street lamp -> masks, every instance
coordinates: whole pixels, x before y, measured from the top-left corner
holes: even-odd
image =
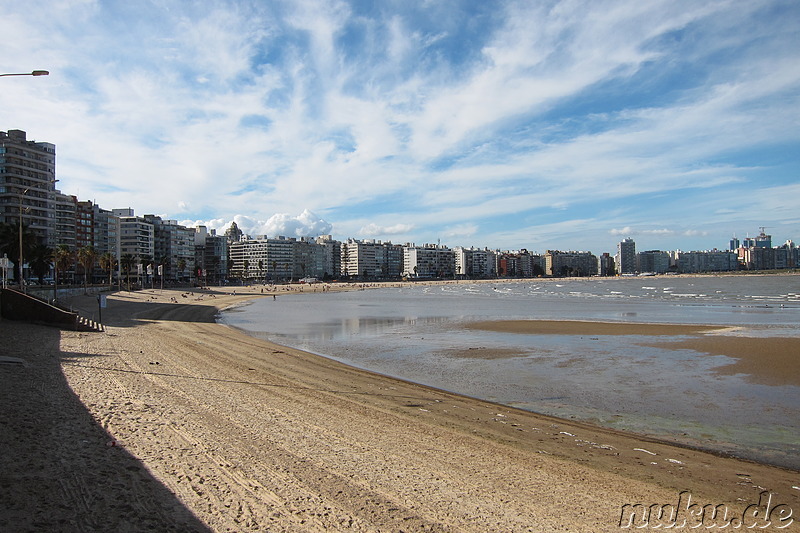
[[[49,71],[43,70],[35,70],[29,73],[10,73],[0,74],[0,77],[11,76],[45,76],[49,75]]]
[[[26,292],[24,284],[24,279],[23,270],[24,266],[23,257],[23,234],[22,217],[23,213],[22,202],[23,197],[31,188],[27,188],[20,194],[19,201],[19,269],[20,277],[19,281],[20,287],[20,291],[24,293]]]

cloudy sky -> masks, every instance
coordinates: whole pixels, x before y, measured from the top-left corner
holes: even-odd
[[[34,10],[28,2],[5,2],[0,20],[0,73],[49,69],[49,77],[7,77],[0,79],[0,130],[23,129],[30,139],[56,143],[58,188],[107,208],[124,207],[223,230],[234,219],[250,234],[319,235],[510,249],[615,251],[617,241],[631,235],[640,249],[706,249],[726,246],[730,236],[755,235],[763,225],[777,243],[800,238],[800,2],[789,1],[571,0],[565,1],[401,0],[197,0],[49,0]]]

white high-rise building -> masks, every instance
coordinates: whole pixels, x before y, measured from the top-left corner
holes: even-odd
[[[634,274],[636,271],[636,255],[635,242],[630,238],[624,238],[618,245],[618,251],[616,256],[617,272],[619,274]]]

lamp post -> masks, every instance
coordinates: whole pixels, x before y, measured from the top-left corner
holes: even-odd
[[[49,71],[43,70],[35,70],[29,73],[8,73],[0,74],[0,77],[13,76],[45,76],[49,75]]]
[[[22,218],[23,212],[22,201],[23,197],[31,188],[26,188],[19,196],[19,259],[19,270],[20,276],[19,283],[21,292],[25,293],[26,291],[24,284],[23,267],[24,264],[23,259],[23,233]]]

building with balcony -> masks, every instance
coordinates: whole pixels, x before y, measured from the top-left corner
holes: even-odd
[[[349,239],[341,244],[341,265],[342,275],[357,277],[364,279],[376,279],[399,278],[403,268],[403,250],[402,246],[382,241]]]
[[[473,279],[495,277],[497,274],[496,256],[495,252],[487,248],[479,249],[472,247],[468,248],[462,247],[455,247],[453,250],[455,275],[460,278]]]
[[[670,255],[666,252],[657,250],[652,250],[650,251],[646,251],[636,254],[636,271],[643,273],[653,273],[662,274],[670,271],[671,261]]]
[[[122,209],[113,209],[112,213],[119,218],[119,241],[120,259],[127,254],[136,259],[137,263],[141,261],[151,262],[154,258],[155,252],[154,226],[143,218],[135,215],[133,209],[129,208]]]
[[[281,236],[276,238],[269,238],[263,236],[252,239],[244,239],[237,241],[229,242],[230,257],[228,267],[229,275],[242,280],[263,281],[270,281],[274,282],[291,280],[295,275],[295,239]]]
[[[569,251],[565,252],[554,250],[548,250],[545,256],[545,274],[549,276],[562,277],[580,277],[597,275],[598,261],[597,257],[589,252],[575,251]]]
[[[634,240],[630,238],[624,238],[618,245],[618,250],[615,259],[617,271],[618,274],[634,274],[636,271],[636,250]]]
[[[153,250],[153,259],[156,265],[163,265],[163,275],[165,280],[172,281],[186,281],[192,277],[195,269],[195,230],[182,226],[174,220],[164,220],[159,216],[147,214],[142,218],[153,226],[154,243]]]
[[[0,222],[18,224],[21,218],[23,226],[28,227],[37,237],[39,242],[52,247],[56,246],[56,234],[55,145],[45,142],[28,141],[26,131],[9,129],[7,133],[0,131]]]
[[[736,251],[725,251],[713,250],[711,251],[697,251],[687,252],[677,251],[675,254],[677,269],[680,273],[718,272],[729,271],[736,271],[739,267],[739,263]]]
[[[419,247],[412,244],[403,245],[403,273],[406,275],[421,278],[444,278],[446,279],[455,277],[455,256],[453,250],[445,246],[440,245],[428,244]]]
[[[194,227],[195,235],[194,241],[195,247],[194,274],[201,283],[207,285],[222,285],[227,278],[228,250],[228,238],[223,235],[217,235],[214,229],[209,232],[205,226]]]

